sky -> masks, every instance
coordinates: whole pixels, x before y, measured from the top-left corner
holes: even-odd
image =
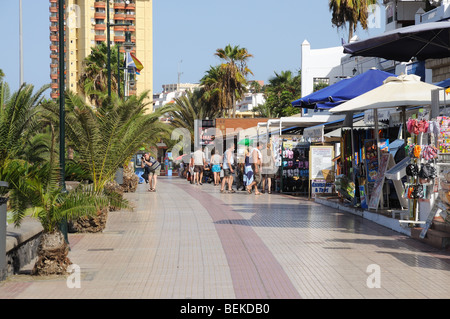
[[[340,30],[332,26],[327,0],[308,1],[304,0],[190,0],[153,0],[153,9],[154,93],[161,93],[163,84],[177,83],[180,72],[180,83],[198,83],[211,66],[219,65],[220,61],[214,54],[217,49],[230,45],[245,48],[254,56],[247,62],[254,75],[249,75],[249,80],[261,80],[266,82],[277,73],[289,70],[296,73],[300,68],[301,58],[301,44],[306,39],[311,45],[311,49],[317,49],[340,46],[342,37],[347,41],[347,29]],[[22,0],[23,14],[24,80],[38,88],[50,82],[49,0]],[[2,46],[0,52],[0,67],[6,75],[5,79],[13,91],[19,88],[19,0],[1,0],[0,21],[2,28]],[[383,24],[384,18],[381,9],[381,28],[356,31],[359,38],[364,39],[384,32]]]

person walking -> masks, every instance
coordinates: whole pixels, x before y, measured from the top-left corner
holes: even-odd
[[[145,170],[149,172],[149,175],[148,179],[149,183],[149,187],[148,191],[152,192],[156,192],[157,178],[158,175],[160,175],[161,168],[161,164],[153,157],[148,153],[145,153],[142,162],[141,166],[144,167]]]
[[[258,186],[261,181],[261,167],[262,159],[261,150],[263,146],[262,143],[258,142],[256,147],[251,150],[250,154],[251,164],[253,172],[253,182],[248,186],[247,187],[247,191],[250,195],[253,187],[255,188],[255,195],[261,195],[261,194],[258,190]]]
[[[245,158],[239,157],[238,160],[236,171],[236,189],[238,190],[242,188],[242,191],[246,191],[245,190],[246,185],[244,181],[245,167]]]
[[[204,167],[206,163],[206,159],[204,151],[203,152],[202,147],[198,147],[196,151],[195,151],[193,155],[194,161],[194,180],[197,185],[202,185]]]
[[[244,158],[244,182],[245,188],[248,192],[248,188],[253,182],[253,171],[251,163],[250,154],[249,150],[247,149],[245,149]],[[250,194],[251,192],[251,187],[249,192]]]
[[[220,183],[220,174],[221,168],[222,158],[215,149],[212,152],[212,154],[210,162],[212,173],[213,171],[214,186],[218,186]]]
[[[268,193],[271,194],[271,182],[275,175],[275,160],[274,155],[272,149],[272,144],[268,143],[266,148],[261,151],[262,157],[262,171],[261,169],[262,177],[262,193],[265,193],[265,189],[266,183],[267,182]]]
[[[225,192],[225,183],[229,184],[228,185],[228,192],[232,193],[236,192],[232,189],[233,179],[234,167],[233,169],[234,161],[234,156],[233,152],[235,147],[233,142],[231,144],[227,150],[225,151],[223,161],[223,166],[224,176],[222,180],[221,188],[220,192],[223,193]]]

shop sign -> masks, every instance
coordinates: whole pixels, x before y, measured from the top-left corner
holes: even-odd
[[[312,143],[323,143],[324,139],[324,127],[323,125],[318,127],[313,127],[305,128],[303,134],[303,138],[308,141]]]
[[[331,194],[332,192],[333,184],[331,183],[326,183],[326,181],[324,180],[313,180],[311,183],[311,195],[313,198],[317,195],[315,194],[323,194],[323,193],[327,194]]]

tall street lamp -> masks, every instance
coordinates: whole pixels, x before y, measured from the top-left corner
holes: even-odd
[[[111,56],[110,37],[110,28],[116,26],[129,26],[132,24],[130,23],[119,23],[111,24],[110,21],[110,4],[109,0],[106,1],[107,5],[107,69],[108,85],[107,83],[108,89],[108,97],[111,97],[111,76],[112,78],[111,71]],[[128,0],[124,2],[128,4],[130,3]],[[120,88],[119,90],[119,97],[120,95]]]
[[[65,0],[58,0],[59,2],[58,14],[59,14],[58,20],[59,34],[59,94],[60,130],[60,154],[61,186],[64,192],[66,191],[65,178],[65,93],[65,51],[65,23],[64,14]]]

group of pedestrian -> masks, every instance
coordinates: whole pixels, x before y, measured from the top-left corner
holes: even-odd
[[[232,142],[227,148],[222,157],[216,149],[212,151],[211,157],[208,164],[205,153],[201,147],[197,148],[190,158],[187,175],[191,184],[202,185],[204,180],[204,173],[206,169],[213,174],[211,178],[215,186],[220,186],[220,193],[233,193],[237,192],[232,187],[236,177],[236,190],[241,189],[249,194],[259,195],[265,193],[267,185],[267,192],[271,195],[272,187],[272,179],[274,178],[275,164],[274,155],[269,143],[266,148],[263,143],[257,143],[256,147],[245,149],[244,158],[237,162],[235,155],[235,146]],[[258,190],[261,186],[261,191]]]
[[[271,189],[272,185],[271,181],[274,177],[275,165],[274,155],[271,148],[271,144],[268,144],[265,149],[263,144],[258,142],[256,147],[245,151],[245,161],[243,178],[244,180],[245,189],[250,195],[254,191],[254,195],[260,195],[261,193],[265,193],[266,184],[267,182],[267,189],[269,194],[271,194]],[[257,188],[261,184],[261,191]]]

